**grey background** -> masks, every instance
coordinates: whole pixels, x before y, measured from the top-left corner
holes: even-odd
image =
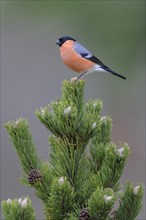
[[[39,154],[42,159],[48,160],[48,150],[49,152],[48,137],[49,133],[38,120],[34,113],[36,109],[46,105],[61,95],[61,84],[64,79],[71,80],[69,79],[77,74],[69,70],[63,65],[60,58],[59,49],[55,43],[58,38],[63,35],[69,35],[75,38],[93,52],[100,59],[113,69],[127,77],[126,81],[105,73],[94,73],[86,77],[85,95],[85,99],[91,98],[101,98],[104,104],[103,108],[102,115],[111,115],[113,122],[112,140],[117,143],[120,141],[126,141],[131,147],[131,153],[120,182],[124,184],[128,179],[135,184],[142,182],[145,186],[145,19],[145,1],[39,1],[1,1],[1,200],[29,195],[31,199],[37,215],[37,220],[43,219],[43,213],[41,201],[35,197],[33,189],[27,188],[18,181],[22,173],[18,158],[10,142],[3,125],[7,120],[15,120],[20,117],[24,117],[28,118],[30,122],[30,126],[37,148]],[[145,219],[145,205],[136,219],[141,220]]]

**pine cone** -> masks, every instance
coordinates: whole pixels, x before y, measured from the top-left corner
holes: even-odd
[[[83,208],[81,211],[80,215],[79,216],[79,220],[90,220],[89,210],[87,208]]]
[[[39,170],[35,169],[33,169],[29,172],[28,176],[28,180],[30,184],[35,184],[33,183],[40,182],[42,180],[42,176]]]

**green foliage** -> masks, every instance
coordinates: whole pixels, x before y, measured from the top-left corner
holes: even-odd
[[[79,206],[75,206],[71,212],[69,214],[67,218],[67,219],[64,220],[79,220],[79,216],[81,211],[81,208]]]
[[[91,171],[90,170],[90,165],[88,160],[87,160],[85,152],[83,147],[81,146],[77,146],[79,147],[75,148],[74,144],[69,143],[67,140],[57,138],[53,136],[52,135],[49,139],[49,140],[51,144],[52,148],[50,156],[51,157],[51,161],[53,172],[56,176],[60,176],[62,175],[67,177],[76,192],[80,192],[81,187],[82,188],[86,181],[89,177]]]
[[[111,135],[112,125],[112,121],[110,117],[111,116],[105,116],[101,117],[98,128],[98,132],[97,133],[92,140],[92,143],[97,145],[98,144],[103,143],[101,144],[105,144],[104,145],[110,142],[111,140]]]
[[[107,146],[108,143],[110,143],[111,134],[112,122],[110,117],[109,116],[105,116],[100,119],[98,126],[97,134],[92,138],[90,146],[90,150],[91,160],[90,160],[92,164],[92,168],[96,174],[99,169],[100,169],[103,162],[103,161],[105,154],[105,150]]]
[[[97,175],[98,175],[102,185],[105,188],[112,188],[116,191],[117,190],[119,185],[118,181],[120,178],[122,174],[125,164],[127,158],[129,154],[129,148],[127,144],[125,143],[121,145],[118,149],[115,144],[109,143],[111,144],[108,144],[105,150],[105,156],[104,156],[101,168],[98,173]]]
[[[5,218],[5,220],[29,220],[27,219],[35,220],[35,216],[30,199],[26,197],[26,198],[15,199],[11,200],[9,199],[6,201],[2,201],[2,206],[3,214]]]
[[[50,191],[50,187],[52,180],[52,176],[51,171],[47,162],[41,162],[38,157],[37,154],[35,146],[32,139],[32,136],[29,129],[29,124],[27,120],[22,118],[21,118],[16,121],[17,122],[11,121],[6,123],[5,126],[9,134],[14,147],[18,155],[22,165],[22,167],[25,173],[24,174],[22,178],[20,179],[22,183],[23,183],[27,186],[32,187],[32,186],[28,181],[28,175],[30,171],[31,170],[35,168],[35,169],[39,169],[42,175],[42,182],[33,185],[36,191],[36,195],[45,202],[49,199],[48,198]]]
[[[48,217],[47,219],[52,220],[61,220],[65,218],[70,210],[71,210],[74,204],[74,196],[73,189],[67,179],[68,178],[62,177],[58,178],[55,178],[53,181],[51,189],[50,197],[49,197],[46,209],[47,209]]]
[[[88,204],[88,208],[90,212],[91,218],[93,220],[104,220],[106,219],[114,204],[115,200],[115,198],[114,191],[111,189],[110,188],[104,189],[100,187],[97,187],[96,191],[92,194],[90,199],[89,200]]]
[[[42,181],[40,183],[33,186],[35,189],[36,194],[38,198],[39,198],[44,202],[42,203],[46,204],[48,200],[49,195],[50,197],[50,192],[53,179],[53,176],[52,171],[50,167],[48,162],[42,162],[40,166],[40,170],[42,175]]]
[[[100,116],[102,107],[102,103],[99,99],[95,100],[90,99],[86,103],[83,96],[84,88],[84,80],[73,81],[64,81],[62,87],[62,94],[60,100],[54,101],[46,107],[36,110],[36,114],[39,119],[52,134],[49,138],[49,142],[51,146],[50,157],[50,162],[43,162],[39,160],[32,138],[29,128],[28,120],[19,118],[16,122],[12,121],[5,124],[7,130],[21,162],[24,171],[24,175],[21,181],[26,185],[34,188],[37,196],[43,201],[45,212],[45,216],[47,220],[74,220],[83,219],[82,216],[86,215],[86,218],[92,220],[134,220],[138,214],[142,206],[143,186],[141,185],[134,188],[131,183],[127,184],[126,188],[124,192],[119,192],[120,185],[119,181],[126,163],[130,150],[128,144],[124,143],[117,145],[111,142],[112,121],[109,116]],[[6,220],[13,219],[13,213],[20,214],[17,210],[18,206],[18,201],[14,201],[17,205],[16,211],[8,202],[3,202],[3,212],[7,214]],[[111,213],[115,203],[120,200],[119,208]],[[6,208],[9,204],[9,210]]]
[[[122,196],[120,201],[120,205],[116,212],[115,217],[116,215],[116,219],[121,220],[134,220],[138,214],[142,206],[142,200],[144,188],[143,188],[142,184],[138,185],[135,188],[132,183],[127,183],[125,190]]]
[[[16,121],[10,121],[5,124],[5,128],[6,128],[9,134],[11,140],[15,149],[20,160],[24,171],[28,174],[31,169],[40,167],[39,166],[40,162],[37,155],[36,148],[32,139],[32,136],[29,129],[29,124],[27,120],[25,119],[21,118]]]
[[[52,133],[58,137],[68,139],[69,142],[76,144],[77,142],[82,145],[86,145],[91,138],[95,135],[97,127],[100,117],[100,113],[102,106],[101,100],[93,101],[89,100],[89,101],[85,106],[84,103],[83,97],[84,81],[79,80],[81,81],[73,82],[64,81],[62,89],[62,95],[61,99],[55,102],[54,101],[47,107],[42,108],[36,111],[36,114],[39,119]]]

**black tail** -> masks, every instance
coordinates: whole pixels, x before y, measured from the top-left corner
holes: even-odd
[[[100,67],[110,73],[112,73],[112,74],[117,76],[125,80],[127,78],[115,72],[106,66],[105,66]]]

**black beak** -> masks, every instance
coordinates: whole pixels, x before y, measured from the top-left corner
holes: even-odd
[[[56,42],[57,45],[61,46],[61,43],[58,39]]]

